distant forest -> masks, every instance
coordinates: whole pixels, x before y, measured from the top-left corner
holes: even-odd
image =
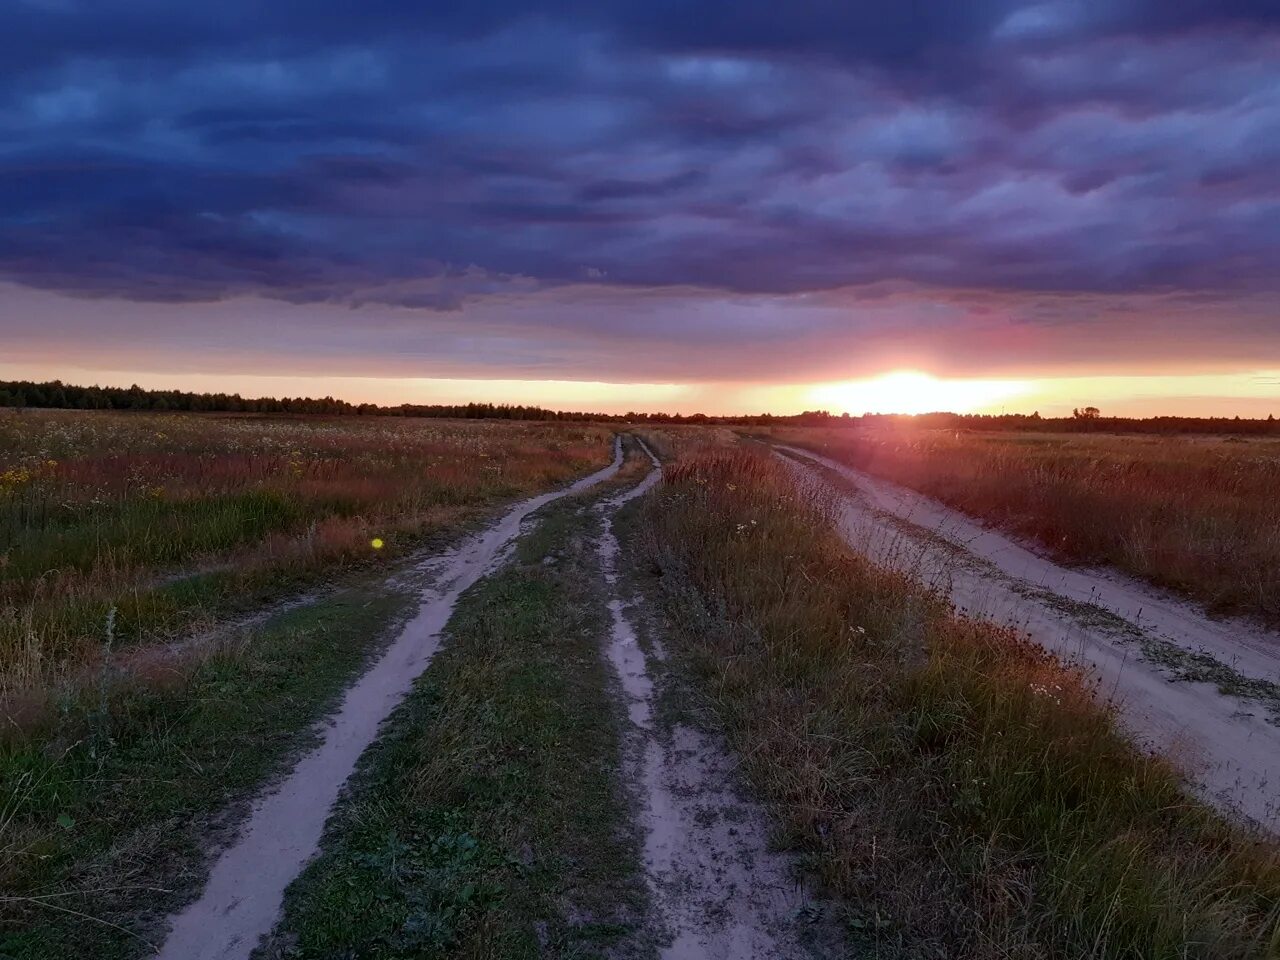
[[[600,414],[558,411],[532,406],[485,403],[383,406],[369,403],[354,404],[328,396],[323,397],[245,398],[238,394],[189,392],[174,390],[148,390],[135,385],[128,388],[72,385],[61,382],[0,381],[0,407],[58,408],[88,410],[215,412],[273,414],[296,414],[433,417],[438,418],[592,421],[625,419]]]
[[[757,426],[782,425],[821,426],[886,426],[898,424],[937,429],[1073,432],[1196,433],[1280,436],[1280,423],[1273,414],[1266,419],[1162,417],[1141,419],[1108,417],[1092,406],[1076,411],[1072,417],[1046,418],[1039,414],[965,415],[942,412],[908,416],[872,414],[853,416],[819,410],[793,415],[716,416],[634,412],[614,414],[554,410],[536,406],[486,403],[448,404],[353,404],[331,397],[242,398],[239,394],[186,392],[174,390],[147,390],[135,385],[128,388],[72,385],[61,382],[0,381],[0,408],[53,408],[87,410],[215,412],[225,413],[348,416],[376,416],[553,421],[639,422]]]

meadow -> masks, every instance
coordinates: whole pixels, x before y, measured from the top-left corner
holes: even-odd
[[[122,646],[177,638],[195,626],[356,563],[386,562],[434,534],[456,528],[498,502],[539,492],[608,462],[611,434],[603,428],[571,424],[534,424],[499,421],[457,422],[392,418],[229,416],[182,414],[27,411],[0,414],[0,697],[44,686]]]
[[[647,506],[641,528],[679,649],[758,788],[772,800],[793,842],[850,908],[849,924],[878,956],[1001,958],[1266,958],[1280,951],[1280,862],[1274,846],[1228,823],[1188,796],[1172,766],[1129,745],[1110,709],[1096,701],[1088,679],[1006,628],[958,617],[920,583],[866,563],[837,536],[832,491],[799,486],[787,467],[760,451],[707,451],[667,468],[666,483]]]
[[[820,452],[855,468],[901,483],[1034,542],[1061,559],[1089,565],[1108,565],[1204,604],[1211,612],[1253,615],[1275,625],[1280,619],[1280,441],[1263,439],[955,432],[900,426],[875,430],[784,428],[773,431],[775,439]]]
[[[249,799],[313,742],[311,731],[413,612],[422,591],[413,564],[419,551],[437,551],[510,501],[547,491],[611,461],[612,431],[590,425],[362,418],[26,411],[0,414],[0,761],[0,955],[27,958],[151,956],[159,940],[152,926],[201,883],[204,859]]]
[[[681,723],[722,734],[751,783],[730,809],[699,812],[740,828],[743,799],[756,794],[771,806],[779,846],[800,853],[820,892],[801,909],[830,913],[865,955],[887,958],[1260,960],[1280,955],[1280,857],[1274,842],[1195,801],[1177,767],[1134,746],[1088,677],[1006,628],[961,617],[923,583],[871,564],[836,529],[839,488],[800,484],[785,462],[721,427],[646,425],[635,432],[666,461],[661,485],[616,511],[620,580],[609,586],[596,547],[603,508],[651,470],[647,454],[629,438],[622,468],[592,489],[541,511],[499,565],[460,597],[437,654],[365,755],[329,819],[320,854],[290,887],[267,955],[304,956],[648,956],[661,900],[646,883],[645,840],[626,755],[629,706],[604,654],[614,604],[635,617],[637,645],[671,654],[654,670],[662,734],[676,753]],[[612,430],[579,423],[31,411],[0,415],[0,704],[41,700],[47,724],[11,709],[0,752],[0,956],[44,960],[76,955],[126,959],[154,955],[173,913],[192,900],[252,799],[315,746],[317,729],[420,605],[432,576],[415,563],[510,501],[562,485],[611,461]],[[1108,562],[1106,526],[1146,517],[1150,537],[1183,535],[1194,514],[1230,542],[1262,538],[1272,504],[1259,494],[1271,447],[1210,441],[940,434],[857,436],[832,430],[773,433],[952,501],[998,474],[1026,497],[1020,513],[964,508],[1007,524],[1026,522],[1075,489],[1071,522],[1097,536],[1089,562]],[[157,672],[140,653],[181,650]]]

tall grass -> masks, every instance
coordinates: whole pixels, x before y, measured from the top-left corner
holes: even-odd
[[[1253,614],[1280,625],[1280,442],[1182,438],[978,434],[917,430],[858,433],[848,430],[797,429],[776,431],[778,437],[906,485],[1040,543],[1065,559],[1087,563],[1105,563],[1198,600],[1214,611]]]
[[[648,546],[680,634],[677,649],[692,660],[754,780],[782,812],[791,840],[807,850],[826,882],[850,904],[851,922],[883,956],[991,958],[1264,958],[1280,952],[1280,865],[1275,848],[1235,829],[1189,798],[1171,767],[1130,747],[1082,677],[1008,631],[960,619],[908,579],[873,567],[849,551],[832,530],[832,506],[816,491],[799,488],[783,466],[752,452],[712,452],[671,467],[647,514]]]
[[[498,500],[536,493],[608,461],[609,431],[582,425],[335,418],[286,418],[42,411],[0,415],[0,696],[39,686],[95,658],[106,612],[117,610],[116,632],[124,644],[173,635],[213,608],[352,561],[370,559],[375,536],[391,553]]]

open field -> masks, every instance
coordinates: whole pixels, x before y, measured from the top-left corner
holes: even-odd
[[[298,586],[347,563],[372,560],[374,537],[388,557],[410,549],[428,535],[456,527],[496,502],[538,492],[608,461],[609,432],[591,426],[344,418],[296,418],[30,412],[0,415],[0,695],[46,684],[79,665],[96,662],[104,648],[168,639],[233,605]]]
[[[243,815],[246,802],[314,743],[313,725],[339,706],[345,688],[377,657],[420,600],[423,575],[412,562],[417,548],[444,547],[503,501],[549,489],[610,461],[612,435],[590,426],[483,423],[28,413],[0,420],[6,442],[4,613],[4,727],[0,756],[0,956],[145,956],[157,921],[203,881],[206,857]]]
[[[851,466],[898,482],[1028,539],[1062,558],[1085,564],[1108,565],[1201,602],[1213,612],[1249,614],[1280,625],[1280,457],[1280,441],[1182,437],[973,433],[900,428],[873,432],[842,429],[781,428],[772,433],[777,440],[815,450]]]
[[[961,558],[974,544],[872,495],[830,464],[790,460],[721,428],[648,424],[629,433],[582,425],[26,413],[7,423],[13,474],[6,597],[36,625],[45,599],[33,549],[61,559],[42,576],[81,587],[66,602],[98,602],[106,629],[39,635],[58,659],[14,673],[13,690],[45,694],[54,722],[11,722],[0,747],[0,956],[28,960],[81,956],[118,960],[331,960],[338,957],[876,958],[1265,960],[1280,952],[1280,861],[1276,846],[1170,759],[1144,751],[1073,651],[982,618],[970,600],[1000,595],[1065,618],[1062,596],[1018,593],[998,567]],[[1208,750],[1266,750],[1279,697],[1240,644],[1237,660],[1171,659],[1149,682],[1176,691],[1185,721],[1216,696],[1228,742],[1204,741]],[[150,597],[191,579],[213,582],[153,618]],[[1174,651],[1128,639],[1145,658]],[[911,552],[884,552],[879,528]]]

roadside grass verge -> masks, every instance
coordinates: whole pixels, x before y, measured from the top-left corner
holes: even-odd
[[[354,583],[322,600],[281,613],[256,628],[187,659],[123,671],[104,666],[100,681],[61,703],[55,731],[8,731],[0,746],[0,953],[7,960],[53,960],[66,957],[123,958],[149,956],[160,936],[157,924],[189,898],[203,878],[209,848],[236,823],[250,798],[312,740],[311,725],[334,704],[344,688],[409,610],[410,595]]]
[[[848,429],[775,429],[770,434],[781,441],[812,449],[856,468],[905,485],[1029,539],[1068,561],[1109,565],[1205,604],[1212,612],[1254,615],[1280,627],[1280,475],[1280,443],[1268,441],[1230,443],[1206,439],[1099,436],[1026,436],[909,429],[864,432]]]
[[[881,956],[996,958],[1124,958],[1128,960],[1265,958],[1280,955],[1280,863],[1275,846],[1225,822],[1187,796],[1173,768],[1132,748],[1081,677],[1011,632],[961,619],[910,579],[875,568],[850,552],[833,530],[834,505],[817,490],[798,487],[783,464],[749,451],[711,453],[673,465],[647,509],[645,538],[673,627],[673,651],[688,659],[755,783],[772,802],[821,877],[848,905],[850,923]]]
[[[295,958],[401,958],[441,956],[510,960],[548,956],[568,958],[636,956],[646,899],[637,838],[618,787],[620,762],[618,725],[600,645],[607,621],[590,537],[596,526],[577,501],[552,506],[535,529],[519,541],[514,561],[464,595],[450,621],[445,644],[365,757],[326,828],[321,854],[288,891],[283,922],[262,955]]]

